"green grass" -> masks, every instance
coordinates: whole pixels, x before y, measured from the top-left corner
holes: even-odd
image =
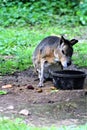
[[[39,42],[45,37],[51,35],[67,35],[68,38],[71,39],[78,36],[80,37],[84,35],[84,31],[87,31],[87,27],[76,27],[72,28],[64,26],[62,28],[61,26],[57,27],[55,26],[53,27],[49,25],[46,25],[45,28],[42,24],[42,26],[36,26],[32,27],[28,26],[22,27],[19,26],[15,27],[3,28],[5,27],[0,27],[0,73],[3,74],[9,73],[13,73],[18,70],[21,71],[30,67],[31,65],[32,67],[32,54],[34,50],[34,49]],[[74,63],[82,67],[82,66],[86,66],[87,68],[87,58],[86,54],[87,50],[87,45],[86,41],[82,41],[81,45],[80,42],[74,46],[74,53],[73,57]]]
[[[86,130],[87,128],[87,124],[76,127],[71,126],[67,127],[69,126],[55,127],[53,126],[49,127],[45,127],[47,126],[43,127],[38,127],[26,125],[26,124],[22,122],[24,121],[16,120],[13,121],[4,119],[3,121],[1,118],[0,123],[0,130]]]

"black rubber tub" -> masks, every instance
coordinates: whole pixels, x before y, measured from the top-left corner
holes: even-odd
[[[65,70],[61,71],[53,71],[55,72],[50,71],[51,74],[53,79],[53,83],[56,88],[65,90],[78,89],[83,89],[84,83],[85,77],[86,79],[86,74],[85,73],[81,71],[71,70]]]

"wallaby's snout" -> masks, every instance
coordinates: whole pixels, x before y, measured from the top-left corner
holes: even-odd
[[[70,60],[67,64],[67,66],[70,66],[72,62]]]

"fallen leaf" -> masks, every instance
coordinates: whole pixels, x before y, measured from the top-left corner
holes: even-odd
[[[60,91],[56,89],[57,90],[52,90],[51,93],[54,93]]]
[[[8,93],[6,91],[0,90],[0,95],[6,95]]]
[[[53,86],[51,86],[50,89],[53,90],[57,90],[57,88]]]
[[[40,88],[38,88],[36,90],[38,93],[42,93],[44,91]]]
[[[11,84],[7,84],[7,85],[2,86],[2,88],[12,88],[12,85]]]

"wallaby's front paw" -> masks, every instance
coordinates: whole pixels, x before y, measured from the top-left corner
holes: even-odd
[[[38,85],[38,87],[43,87],[44,85],[44,84],[40,82]]]

